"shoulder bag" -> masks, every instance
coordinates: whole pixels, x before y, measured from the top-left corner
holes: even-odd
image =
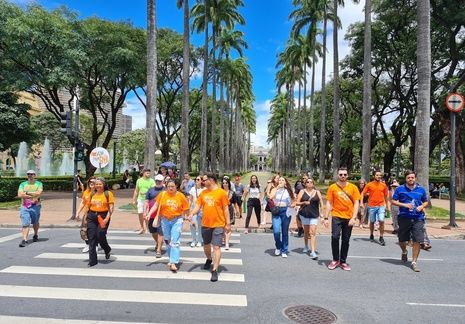
[[[270,208],[272,215],[278,215],[280,211],[280,209],[281,207],[276,204],[277,205],[273,205],[274,206]],[[282,188],[284,189],[282,193],[281,197],[279,201],[279,204],[282,200],[282,198],[284,194],[284,190],[288,190],[286,188]],[[272,199],[270,199],[273,203],[274,204],[274,202]]]

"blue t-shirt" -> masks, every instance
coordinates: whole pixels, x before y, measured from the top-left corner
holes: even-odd
[[[195,185],[195,181],[191,179],[189,179],[185,185],[184,188],[183,192],[187,195],[188,195],[192,187],[193,188]]]
[[[428,201],[427,194],[424,188],[419,185],[420,184],[415,184],[415,186],[411,191],[406,185],[402,185],[397,188],[394,193],[392,199],[398,201],[402,203],[411,203],[414,205],[414,209],[410,210],[405,207],[399,206],[399,217],[402,217],[415,219],[424,220],[425,216],[423,211],[419,212],[415,209],[419,206],[423,203]]]
[[[146,195],[145,199],[149,201],[149,211],[154,204],[154,201],[157,196],[160,192],[165,190],[166,189],[162,186],[163,187],[154,187],[150,188],[146,194]]]

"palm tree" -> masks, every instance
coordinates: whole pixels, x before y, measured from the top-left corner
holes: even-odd
[[[156,40],[157,36],[156,23],[156,0],[147,0],[147,27],[148,31],[147,44],[147,91],[146,114],[146,128],[144,152],[144,167],[147,168],[154,169],[155,165],[156,132],[155,122],[156,124],[157,99],[157,51]]]
[[[430,130],[430,111],[431,105],[430,101],[431,91],[431,47],[430,24],[430,4],[429,0],[417,0],[417,58],[418,80],[418,93],[417,98],[418,104],[417,108],[416,121],[415,145],[414,168],[417,173],[418,182],[426,189],[429,183],[429,152]]]
[[[333,154],[332,158],[333,164],[333,173],[335,179],[338,167],[339,169],[340,163],[340,98],[339,75],[339,66],[338,43],[338,30],[339,26],[336,18],[333,22],[333,74],[334,92],[333,97],[334,101],[333,106]],[[338,6],[341,0],[333,0],[333,8],[334,16],[337,18]]]
[[[197,33],[204,31],[204,38],[203,69],[202,94],[202,98],[201,131],[200,160],[200,170],[201,174],[207,170],[207,120],[208,98],[208,45],[209,39],[208,34],[209,12],[209,0],[200,0],[193,7],[191,11],[191,16],[194,17],[192,27]]]
[[[188,144],[189,140],[189,80],[190,58],[189,24],[189,0],[178,0],[177,3],[178,8],[183,7],[184,9],[184,28],[183,41],[184,45],[183,52],[183,91],[182,114],[181,119],[182,127],[180,156],[180,174],[182,175],[190,170],[190,166],[188,164],[189,148]]]
[[[362,134],[363,141],[362,146],[362,178],[369,179],[370,167],[371,143],[371,130],[372,126],[371,115],[371,46],[371,0],[365,0],[365,17],[364,52],[363,93]]]

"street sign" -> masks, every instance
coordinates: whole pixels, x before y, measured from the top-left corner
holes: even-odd
[[[452,112],[459,112],[464,108],[465,104],[465,100],[464,96],[458,93],[449,93],[447,97],[446,98],[445,102],[447,109],[451,111]]]
[[[95,147],[91,152],[90,157],[90,161],[92,165],[96,168],[103,168],[109,164],[110,158],[108,151],[105,148],[101,147]]]

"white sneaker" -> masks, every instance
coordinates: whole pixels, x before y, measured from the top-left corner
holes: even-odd
[[[225,246],[225,250],[229,250],[229,244],[226,244]]]
[[[82,253],[87,253],[89,250],[89,246],[87,245],[83,248]]]
[[[282,258],[287,258],[288,257],[287,253],[283,253],[281,254]]]
[[[309,249],[308,251],[308,247],[304,247],[303,249],[303,253],[308,253]]]
[[[195,247],[197,243],[194,241],[192,242],[191,242],[190,246],[193,247]]]
[[[317,260],[318,258],[317,253],[316,255],[316,251],[315,253],[314,251],[310,253],[310,257],[314,260]]]
[[[282,252],[278,249],[275,249],[275,253],[274,251],[275,256],[279,256],[281,253]]]
[[[202,243],[201,242],[197,242],[196,246],[198,247],[202,247]]]

